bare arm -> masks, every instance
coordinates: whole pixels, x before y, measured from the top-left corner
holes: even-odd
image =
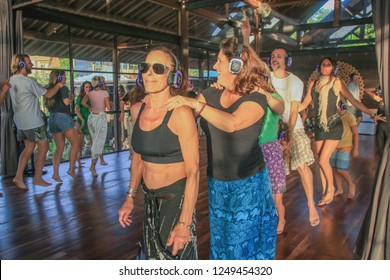
[[[89,100],[89,98],[87,94],[83,97],[83,98],[81,102],[82,106],[88,109],[92,109],[90,108],[92,107],[87,104]]]
[[[143,164],[141,159],[141,155],[133,151],[133,155],[131,163],[131,174],[129,186],[133,191],[137,191],[139,185],[141,181],[143,174]],[[123,228],[130,225],[132,223],[131,216],[134,206],[134,198],[130,196],[126,196],[126,198],[118,212],[119,216],[119,222]],[[130,109],[131,115],[134,120],[136,120],[139,111],[142,103],[135,103]]]
[[[123,122],[124,120],[124,113],[125,115],[124,108],[125,102],[121,100],[120,103],[120,112],[121,112],[119,117],[119,121]]]
[[[192,217],[198,196],[199,180],[199,150],[198,135],[192,111],[187,107],[182,106],[174,111],[172,115],[172,123],[173,121],[172,129],[178,136],[184,160],[186,176],[187,177],[185,189],[183,205],[179,220],[181,223],[175,226],[172,231],[169,239],[167,243],[167,247],[173,245],[173,255],[176,255],[181,245],[190,241],[190,229],[188,228],[192,223]]]
[[[244,129],[256,123],[264,115],[264,111],[262,107],[258,104],[254,102],[245,102],[240,105],[236,111],[230,114],[214,108],[206,104],[203,109],[200,115],[205,119],[211,124],[217,128],[221,130],[229,133]],[[168,100],[167,105],[167,109],[170,110],[185,105],[198,112],[203,105],[200,101],[201,98],[204,99],[203,95],[197,99],[190,98],[181,96],[176,96]]]
[[[279,115],[283,114],[285,108],[284,105],[284,101],[281,97],[281,99],[275,98],[272,94],[261,89],[260,88],[259,92],[265,95],[267,100],[267,104],[274,113]]]
[[[53,87],[48,90],[47,91],[43,96],[48,99],[54,96],[58,91],[58,90],[64,86],[64,84],[59,82],[60,83],[58,83]]]
[[[249,40],[251,31],[251,27],[249,22],[249,18],[247,16],[245,21],[241,26],[241,30],[243,38],[244,44],[246,46],[250,47],[250,42]]]
[[[337,79],[335,83],[335,88],[339,88],[342,95],[350,101],[350,103],[361,111],[371,116],[371,117],[374,121],[376,125],[377,121],[377,120],[381,120],[385,122],[387,122],[385,117],[381,117],[380,115],[376,115],[363,104],[359,101],[355,99],[351,93],[349,91],[347,87],[343,81],[339,79]]]
[[[311,94],[314,83],[314,81],[311,81],[308,87],[308,89],[305,97],[302,103],[299,104],[298,112],[300,112],[308,108],[308,107],[312,101],[312,94]]]
[[[9,80],[7,80],[5,81],[0,83],[0,87],[1,91],[0,96],[0,105],[2,105],[6,97],[7,92],[8,92],[11,87],[10,82],[9,84]]]
[[[298,111],[300,103],[299,101],[292,101],[291,104],[290,118],[289,123],[289,131],[293,132],[295,127],[296,121],[298,117]]]
[[[105,100],[105,106],[107,111],[110,111],[111,107],[111,105],[109,97],[105,97],[104,102]]]

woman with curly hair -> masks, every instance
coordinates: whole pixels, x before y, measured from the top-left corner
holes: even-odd
[[[197,99],[179,96],[174,97],[167,102],[168,110],[185,105],[195,110],[196,114],[201,116],[201,125],[206,134],[208,157],[208,172],[210,231],[210,241],[211,259],[275,259],[277,218],[271,190],[271,185],[261,148],[258,143],[258,137],[261,131],[267,106],[267,96],[258,91],[274,92],[273,88],[268,79],[270,72],[268,67],[256,54],[251,48],[238,43],[237,38],[232,37],[221,42],[217,61],[214,67],[218,74],[218,83],[224,89],[210,88],[198,94]]]

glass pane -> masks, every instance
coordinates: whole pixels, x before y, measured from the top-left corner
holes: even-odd
[[[92,32],[88,30],[77,28],[71,28],[73,61],[75,70],[80,71],[103,72],[113,72],[112,52],[113,50],[113,35],[101,32]]]

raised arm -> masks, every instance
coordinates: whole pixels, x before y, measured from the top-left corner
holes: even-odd
[[[2,105],[6,97],[7,92],[8,92],[11,87],[11,83],[10,85],[9,80],[7,80],[5,81],[0,83],[0,91],[1,89],[0,97],[0,106]]]
[[[136,191],[137,191],[141,181],[143,173],[143,164],[141,159],[141,155],[133,151],[133,155],[131,163],[131,174],[128,192],[126,198],[118,212],[119,216],[119,222],[123,228],[131,225],[132,221],[131,216],[134,206],[134,198]],[[142,103],[137,103],[130,107],[130,112],[133,119],[136,120],[139,111]]]
[[[188,107],[182,106],[182,107],[175,109],[172,115],[172,131],[178,135],[179,141],[185,164],[185,170],[187,179],[185,188],[183,205],[178,224],[173,229],[167,242],[167,246],[173,245],[173,249],[172,254],[175,256],[180,249],[180,245],[190,241],[191,234],[189,226],[192,224],[192,217],[198,196],[199,182],[199,151],[198,134],[192,111]]]
[[[53,97],[58,91],[58,90],[64,86],[64,84],[60,82],[59,81],[56,85],[48,90],[47,91],[43,96],[48,99]]]

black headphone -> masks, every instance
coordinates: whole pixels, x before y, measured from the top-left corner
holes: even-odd
[[[353,80],[353,78],[355,75],[359,75],[357,73],[353,73],[351,74],[350,75],[350,82],[354,81]]]
[[[282,49],[286,52],[285,57],[285,63],[286,67],[290,67],[292,64],[292,57],[290,53],[286,49],[282,48],[276,48],[278,49]],[[270,68],[271,66],[271,57],[268,57],[267,60],[267,64]]]
[[[344,111],[345,110],[347,110],[347,107],[345,103],[344,104],[342,100],[340,100],[339,103],[339,108]]]
[[[241,58],[241,56],[243,49],[243,44],[238,44],[236,53],[236,57],[231,59],[229,63],[229,72],[233,74],[238,74],[240,73],[244,63],[243,62]]]
[[[168,85],[173,87],[177,89],[178,88],[180,88],[183,80],[183,75],[181,71],[180,70],[180,64],[176,56],[171,52],[169,52],[172,57],[174,58],[175,62],[175,70],[170,71],[168,75],[167,81]],[[141,87],[145,86],[143,84],[142,74],[141,71],[138,71],[137,77],[136,80],[136,84]]]

